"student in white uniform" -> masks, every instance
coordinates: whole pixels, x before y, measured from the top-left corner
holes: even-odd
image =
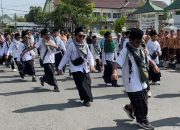
[[[5,35],[5,42],[3,44],[3,48],[1,53],[3,53],[0,55],[4,56],[2,58],[5,63],[8,68],[10,64],[12,71],[16,71],[14,63],[13,57],[12,53],[11,55],[7,55],[9,49],[11,44],[11,38],[10,33],[5,33],[4,37]]]
[[[88,64],[90,68],[90,71],[94,71],[94,60],[92,55],[89,49],[87,44],[84,40],[85,38],[85,34],[82,28],[80,27],[79,27],[75,29],[75,39],[73,39],[71,43],[70,42],[63,58],[60,63],[58,69],[59,69],[59,73],[62,74],[62,70],[65,64],[69,63],[71,72],[73,76],[73,78],[79,92],[80,98],[84,105],[86,106],[90,106],[90,102],[94,101],[93,100],[93,98],[91,90],[91,80],[90,78]]]
[[[55,73],[54,69],[55,57],[55,49],[59,48],[58,47],[52,39],[51,41],[50,35],[47,29],[43,29],[41,32],[41,35],[42,39],[40,39],[39,43],[35,46],[39,49],[41,58],[40,58],[42,63],[41,63],[44,69],[44,76],[40,77],[40,81],[42,86],[44,86],[44,82],[52,86],[54,86],[54,90],[52,91],[57,92],[59,92],[59,90],[56,78],[54,73]]]
[[[135,28],[131,30],[130,37],[130,41],[131,42],[127,43],[127,47],[122,49],[113,67],[113,70],[112,79],[117,79],[118,75],[117,73],[117,69],[118,65],[123,68],[122,69],[122,74],[123,84],[125,88],[131,103],[124,106],[123,108],[128,115],[131,120],[132,118],[132,120],[136,118],[137,124],[141,127],[148,130],[154,130],[154,128],[149,122],[147,117],[148,113],[148,108],[147,99],[148,99],[146,90],[147,86],[146,82],[149,80],[148,76],[148,72],[147,67],[148,69],[148,62],[152,67],[153,65],[153,69],[155,72],[159,72],[159,69],[155,63],[148,57],[144,54],[144,51],[141,45],[143,35],[143,31],[139,29]]]
[[[151,39],[147,42],[147,49],[152,60],[158,65],[159,65],[159,56],[161,56],[162,52],[161,53],[161,48],[159,42],[157,40],[157,32],[154,30],[153,29],[150,33],[150,35]],[[149,66],[149,72],[150,80],[152,80],[152,85],[160,85],[160,79],[161,75],[160,73],[156,73],[153,71],[153,67]]]
[[[35,75],[34,60],[34,59],[36,55],[34,51],[32,50],[30,45],[28,41],[28,37],[27,33],[23,31],[21,37],[22,35],[22,41],[19,47],[19,51],[17,57],[18,64],[21,64],[22,65],[22,69],[19,73],[21,77],[21,78],[25,78],[24,77],[26,74],[32,76],[32,82],[36,82],[37,81]]]
[[[117,55],[114,41],[112,40],[112,36],[110,32],[106,32],[104,35],[105,39],[104,46],[104,48],[102,56],[103,56],[102,58],[104,66],[104,71],[103,78],[105,83],[108,84],[108,83],[112,84],[113,87],[120,87],[117,83],[117,78],[116,80],[112,80],[111,77],[113,68],[113,64],[117,57]]]
[[[7,52],[7,56],[8,58],[11,54],[12,55],[15,62],[18,68],[18,71],[21,71],[22,69],[20,64],[18,64],[17,59],[18,54],[20,45],[21,44],[20,40],[21,38],[19,33],[15,33],[13,41],[10,45],[10,46]]]
[[[92,36],[92,44],[89,44],[90,50],[93,56],[95,61],[96,61],[96,67],[95,67],[97,71],[98,69],[98,72],[101,72],[102,68],[101,64],[100,55],[101,50],[99,45],[97,41],[97,37],[96,36]]]
[[[61,60],[66,50],[65,45],[62,40],[61,40],[59,36],[60,34],[58,30],[59,29],[53,29],[53,34],[52,32],[53,38],[53,39],[55,43],[58,47],[56,50],[55,55],[55,67],[56,71],[58,71],[58,67]]]

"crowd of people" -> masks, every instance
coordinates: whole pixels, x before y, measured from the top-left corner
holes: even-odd
[[[100,39],[92,33],[86,34],[83,28],[77,27],[72,35],[66,35],[64,31],[59,31],[57,28],[50,31],[46,29],[42,29],[40,33],[33,35],[30,30],[22,31],[22,33],[1,33],[0,38],[0,64],[10,68],[14,72],[18,71],[21,78],[24,79],[25,75],[29,75],[32,76],[32,82],[37,82],[36,71],[34,66],[35,64],[35,58],[39,55],[39,65],[44,68],[44,75],[39,78],[40,82],[43,87],[46,83],[54,87],[54,92],[60,92],[60,90],[55,74],[63,75],[68,65],[70,76],[72,75],[81,100],[85,106],[89,107],[93,101],[93,95],[91,89],[91,80],[89,72],[103,73],[103,77],[105,84],[110,84],[114,87],[121,87],[118,84],[118,74],[117,72],[118,68],[122,69],[122,73],[123,85],[131,102],[123,107],[124,111],[127,113],[129,118],[133,120],[136,119],[138,125],[145,129],[155,129],[149,122],[147,117],[148,113],[148,97],[151,97],[150,85],[160,85],[160,79],[161,75],[159,67],[159,63],[180,63],[180,30],[175,34],[174,30],[166,31],[160,30],[159,34],[153,29],[147,30],[145,35],[141,29],[133,28],[126,31],[127,32],[118,33],[116,39],[113,39],[111,32],[107,32],[104,34],[104,38]]]

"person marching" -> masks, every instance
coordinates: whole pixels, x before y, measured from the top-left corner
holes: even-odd
[[[101,72],[102,69],[101,64],[100,54],[101,50],[99,45],[97,41],[97,37],[96,36],[92,36],[92,44],[89,45],[90,50],[93,56],[95,61],[96,61],[96,67],[95,67],[97,71],[98,69],[98,72]]]
[[[0,54],[4,56],[2,58],[8,68],[10,64],[12,71],[16,72],[17,70],[15,68],[13,57],[12,55],[8,54],[7,54],[9,49],[12,42],[11,41],[11,37],[10,33],[6,33],[4,34],[5,38],[5,42],[3,44],[2,54]]]
[[[106,32],[104,35],[105,40],[103,54],[102,61],[103,59],[104,69],[104,73],[103,78],[105,83],[108,84],[108,83],[112,84],[113,87],[119,87],[119,85],[117,83],[117,79],[113,80],[111,78],[113,68],[113,64],[116,59],[117,55],[116,51],[115,44],[112,39],[112,36],[110,32]]]
[[[157,32],[154,30],[153,29],[150,33],[150,35],[151,39],[148,41],[147,45],[147,49],[151,58],[157,65],[158,67],[159,63],[159,56],[161,56],[162,52],[161,53],[161,48],[159,42],[157,40]],[[151,66],[149,66],[149,72],[150,80],[152,80],[152,85],[160,85],[160,79],[161,75],[160,73],[156,73],[153,71],[153,67]]]
[[[89,103],[93,101],[93,98],[91,90],[91,81],[89,73],[88,65],[89,65],[90,71],[95,71],[94,66],[94,60],[92,55],[89,49],[88,45],[85,41],[85,34],[82,27],[77,27],[75,30],[75,37],[69,44],[66,51],[64,56],[59,65],[58,70],[59,68],[59,73],[62,74],[62,70],[65,64],[69,63],[70,69],[71,72],[75,83],[78,90],[79,94],[81,100],[85,106],[90,106],[91,104]]]
[[[159,69],[155,63],[148,57],[144,54],[144,51],[142,47],[141,47],[143,35],[143,31],[139,29],[135,28],[132,28],[130,34],[130,41],[131,42],[127,43],[127,47],[122,49],[122,50],[117,58],[116,62],[113,66],[112,80],[113,79],[117,79],[118,75],[117,73],[117,69],[118,65],[123,68],[122,69],[122,74],[123,84],[130,100],[131,104],[125,105],[123,108],[128,115],[132,120],[136,118],[137,124],[142,128],[150,130],[154,130],[154,128],[149,122],[147,117],[148,113],[148,101],[147,92],[146,90],[147,86],[146,82],[148,79],[148,73],[147,66],[148,68],[148,63],[153,66],[155,72],[159,72]]]
[[[47,29],[43,29],[41,32],[41,36],[42,38],[36,46],[39,50],[40,52],[40,64],[44,69],[44,75],[41,77],[39,77],[41,85],[44,86],[44,82],[52,86],[54,86],[54,90],[52,91],[56,92],[60,92],[57,82],[56,78],[55,77],[54,65],[55,61],[55,51],[56,53],[55,49],[59,48],[58,47],[52,39],[51,41],[51,37],[50,34]]]
[[[34,59],[36,55],[34,51],[32,50],[29,42],[27,33],[23,31],[21,37],[22,35],[22,41],[19,47],[19,52],[17,54],[17,64],[20,65],[21,63],[21,67],[19,67],[23,69],[19,72],[19,73],[22,79],[24,79],[24,77],[26,74],[32,76],[32,82],[36,82],[37,81],[35,75],[34,60]]]
[[[16,64],[18,68],[19,73],[22,69],[22,66],[19,64],[18,64],[17,60],[19,49],[21,43],[20,40],[21,38],[19,33],[15,33],[13,41],[10,45],[10,46],[7,53],[7,57],[9,57],[9,55],[12,55]]]
[[[59,34],[60,36],[58,29],[53,29],[53,34],[52,32],[54,42],[55,42],[58,47],[56,50],[55,55],[55,68],[58,73],[58,67],[61,60],[66,50],[65,45],[61,39],[60,40]]]

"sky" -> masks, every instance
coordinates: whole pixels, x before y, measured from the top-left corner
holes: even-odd
[[[21,16],[28,13],[29,11],[30,6],[39,6],[44,7],[45,1],[47,0],[2,0],[3,14],[7,14],[12,17],[16,12],[17,15],[21,15]],[[0,8],[0,16],[2,15],[2,11]]]
[[[24,16],[23,15],[28,13],[30,5],[31,6],[41,6],[43,9],[46,0],[2,0],[3,12],[3,14],[7,14],[12,17],[13,17],[15,13],[18,15]],[[170,0],[162,0],[160,1],[165,1],[168,5],[170,4]],[[2,11],[0,8],[0,16],[2,15]]]

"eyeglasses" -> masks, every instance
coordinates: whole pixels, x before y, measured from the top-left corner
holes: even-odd
[[[78,35],[79,38],[85,38],[85,35]]]

